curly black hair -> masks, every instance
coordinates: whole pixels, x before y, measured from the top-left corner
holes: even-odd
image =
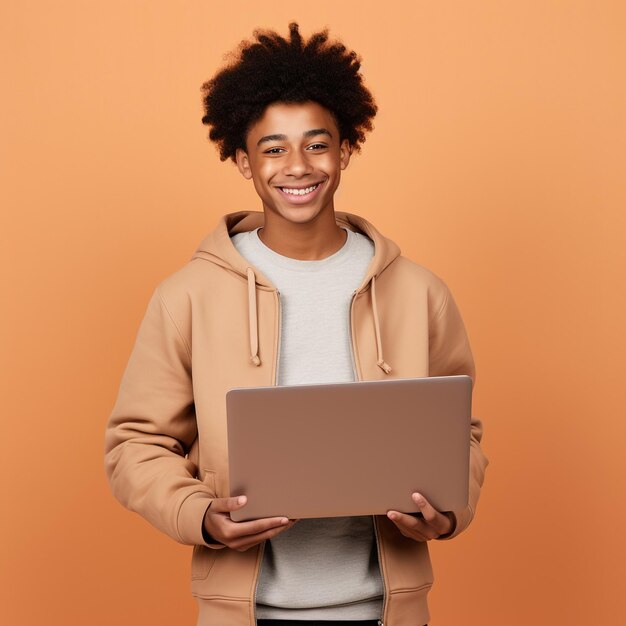
[[[359,152],[365,139],[365,132],[373,129],[372,120],[378,109],[371,92],[364,86],[360,72],[361,57],[337,41],[328,43],[328,27],[314,34],[305,42],[300,34],[298,22],[289,23],[290,39],[285,39],[275,32],[258,28],[253,31],[256,41],[242,41],[230,56],[234,58],[212,78],[202,85],[204,112],[202,123],[211,127],[208,137],[218,145],[221,162],[230,158],[236,163],[236,150],[240,148],[246,151],[246,135],[252,125],[261,118],[266,107],[273,102],[301,103],[314,100],[334,114],[341,140],[348,139],[351,148]]]

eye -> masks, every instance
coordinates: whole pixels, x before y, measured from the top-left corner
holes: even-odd
[[[272,148],[264,152],[267,154],[276,154],[278,153],[274,151],[278,151],[283,149],[282,148]]]
[[[322,148],[322,149],[327,147],[325,144],[317,143],[310,146],[308,147],[311,148],[315,148],[317,147]]]

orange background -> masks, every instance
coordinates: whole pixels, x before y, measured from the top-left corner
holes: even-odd
[[[375,129],[343,175],[335,208],[364,215],[401,246],[404,254],[434,271],[448,283],[461,309],[478,366],[473,412],[484,420],[484,448],[491,462],[476,518],[468,531],[451,542],[431,544],[437,582],[431,594],[432,626],[624,625],[625,525],[624,409],[626,194],[626,7],[618,1],[442,2],[257,2],[73,1],[4,3],[0,14],[1,104],[2,427],[0,473],[2,483],[0,621],[8,626],[195,625],[196,607],[188,586],[191,548],[177,544],[112,499],[103,471],[103,431],[148,298],[156,283],[183,265],[223,212],[262,208],[253,188],[230,163],[221,163],[202,123],[200,85],[223,63],[223,55],[260,25],[287,33],[287,23],[295,18],[306,36],[323,26],[363,56],[362,72],[380,107]]]

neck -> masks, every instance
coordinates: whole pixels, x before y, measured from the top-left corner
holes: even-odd
[[[319,215],[317,219],[304,223],[295,223],[265,211],[265,224],[258,232],[259,237],[263,243],[274,251],[284,256],[300,260],[321,260],[337,252],[345,243],[347,239],[347,234],[335,221],[334,211],[325,216]]]

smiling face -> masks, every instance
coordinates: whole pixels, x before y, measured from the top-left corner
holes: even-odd
[[[331,112],[316,102],[309,101],[304,103],[275,102],[267,106],[262,117],[249,129],[246,140],[247,152],[238,148],[236,155],[237,166],[245,179],[252,179],[267,219],[301,224],[308,223],[323,216],[334,218],[333,196],[339,184],[341,171],[347,167],[350,157],[350,147],[347,138],[340,142],[338,128]]]

